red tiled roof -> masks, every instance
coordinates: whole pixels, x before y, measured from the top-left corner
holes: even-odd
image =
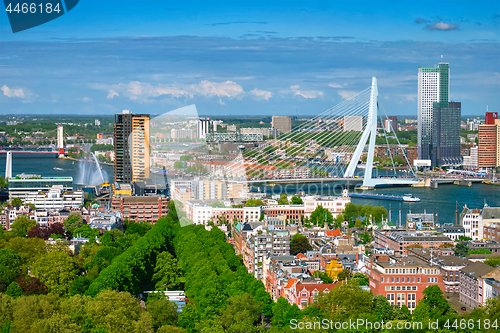
[[[292,287],[298,279],[290,278],[288,281],[286,286],[284,287],[288,289]]]
[[[328,230],[326,231],[326,235],[329,237],[341,236],[342,234],[340,230],[338,229],[334,230]]]

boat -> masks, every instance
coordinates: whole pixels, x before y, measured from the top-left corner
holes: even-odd
[[[492,181],[492,182],[484,180],[483,179],[483,183],[489,185],[493,185],[500,186],[500,181],[495,181],[497,182]]]
[[[55,170],[59,170],[60,171],[64,170],[64,169],[56,167],[52,168]]]
[[[411,194],[404,194],[403,197],[403,201],[412,202],[417,202],[421,200],[420,198],[416,197],[415,197]]]

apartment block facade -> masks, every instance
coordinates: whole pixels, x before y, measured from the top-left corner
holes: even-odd
[[[112,210],[120,212],[122,217],[137,222],[144,222],[155,223],[159,218],[168,214],[168,206],[169,198],[158,196],[145,196],[123,197],[118,197],[116,196],[112,198],[111,205]]]
[[[391,305],[399,306],[406,305],[410,311],[414,310],[419,300],[423,299],[423,291],[429,286],[434,285],[438,285],[443,292],[445,291],[443,279],[439,265],[432,265],[414,256],[410,256],[399,258],[391,257],[387,255],[374,255],[366,265],[369,278],[369,286],[374,295],[381,295],[385,296]]]
[[[149,122],[150,116],[147,114],[131,114],[129,110],[124,110],[121,114],[115,114],[115,182],[126,183],[131,183],[135,181],[143,180],[150,177],[150,161],[149,138]]]

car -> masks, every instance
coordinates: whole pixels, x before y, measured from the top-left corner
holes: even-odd
[[[461,307],[462,312],[463,311],[466,311],[466,307]]]

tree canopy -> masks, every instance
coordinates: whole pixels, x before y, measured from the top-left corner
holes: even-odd
[[[281,205],[288,205],[288,199],[286,193],[282,193],[280,196],[280,198],[278,200],[278,204]]]
[[[290,254],[295,255],[299,253],[304,253],[310,250],[312,250],[312,246],[311,246],[307,237],[299,233],[296,233],[296,234],[292,236],[290,246]]]
[[[24,215],[19,215],[21,216],[17,216],[11,226],[11,230],[20,237],[26,237],[27,233],[36,225],[36,221],[34,220],[29,219],[28,216]]]

